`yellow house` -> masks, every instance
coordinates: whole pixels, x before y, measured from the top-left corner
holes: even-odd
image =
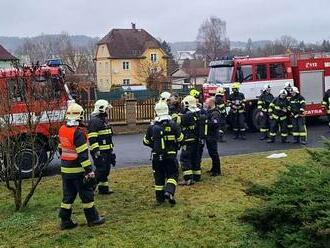
[[[97,87],[99,91],[104,92],[110,91],[111,87],[118,86],[124,86],[145,85],[149,87],[151,86],[147,84],[156,84],[156,82],[167,82],[168,70],[167,71],[168,61],[168,56],[161,46],[160,42],[143,29],[136,29],[133,23],[131,29],[113,29],[97,43],[96,58]]]

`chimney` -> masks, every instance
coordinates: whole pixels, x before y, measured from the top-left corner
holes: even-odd
[[[135,31],[136,27],[136,24],[132,22],[131,25],[133,30],[134,29]]]

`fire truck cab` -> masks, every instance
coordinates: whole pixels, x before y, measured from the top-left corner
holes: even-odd
[[[64,74],[62,69],[58,66],[43,65],[43,66],[25,67],[17,69],[0,70],[0,93],[1,97],[0,116],[0,128],[2,131],[0,135],[0,139],[9,137],[23,143],[27,136],[33,130],[34,139],[33,144],[34,149],[30,148],[32,144],[24,145],[17,151],[15,161],[17,157],[16,167],[19,167],[22,175],[27,176],[31,175],[33,168],[37,171],[40,164],[48,160],[48,152],[51,148],[51,138],[58,134],[58,129],[63,123],[68,101],[71,99],[69,90],[64,80]],[[28,128],[28,120],[32,120],[34,127]],[[4,159],[5,151],[1,151],[0,159]]]
[[[209,66],[210,70],[208,78],[208,83],[203,86],[204,99],[210,97],[217,87],[224,87],[228,95],[231,91],[231,84],[234,82],[241,82],[240,92],[244,93],[247,101],[247,118],[249,126],[259,129],[258,119],[259,115],[257,108],[257,100],[260,95],[265,84],[270,84],[272,88],[272,94],[276,97],[280,90],[284,88],[285,83],[289,82],[298,87],[301,93],[306,99],[306,107],[305,116],[320,116],[325,114],[320,103],[325,92],[330,86],[330,58],[322,55],[318,56],[313,55],[305,56],[295,54],[289,56],[267,57],[254,58],[244,57],[235,57],[231,59],[225,59],[211,62]]]

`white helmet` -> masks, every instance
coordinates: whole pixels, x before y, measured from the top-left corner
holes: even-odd
[[[156,114],[158,117],[163,116],[165,116],[169,114],[169,112],[168,105],[163,101],[159,101],[155,106],[154,111],[155,109]]]
[[[265,84],[263,88],[264,92],[265,91],[269,89],[271,89],[271,85],[269,84]]]
[[[216,94],[214,95],[224,96],[225,95],[225,91],[223,87],[218,87],[216,90]]]
[[[299,94],[299,89],[296,87],[292,87],[292,92],[296,92],[294,93]]]
[[[281,89],[283,90],[280,90],[279,95],[283,95],[287,96],[287,91],[285,89]]]
[[[186,96],[182,101],[182,104],[183,102],[185,108],[187,108],[191,110],[192,109],[197,109],[197,99],[194,97],[190,95]]]
[[[163,101],[168,101],[170,99],[171,95],[172,94],[166,91],[164,93],[163,91],[160,95],[160,100]]]
[[[99,100],[97,100],[94,105],[94,109],[93,114],[95,114],[106,113],[107,108],[111,108],[112,107],[107,100],[101,99]]]
[[[78,121],[83,119],[84,111],[81,105],[80,105],[76,103],[70,103],[66,111],[66,119],[70,121]]]
[[[291,88],[293,86],[291,82],[286,82],[285,85],[284,89],[285,88]]]

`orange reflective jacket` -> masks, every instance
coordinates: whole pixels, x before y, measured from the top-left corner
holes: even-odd
[[[77,129],[77,127],[68,127],[65,125],[63,125],[59,130],[59,138],[62,151],[61,156],[61,160],[72,161],[76,160],[78,158],[78,154],[76,151],[76,147],[74,144],[74,136],[75,132]]]

